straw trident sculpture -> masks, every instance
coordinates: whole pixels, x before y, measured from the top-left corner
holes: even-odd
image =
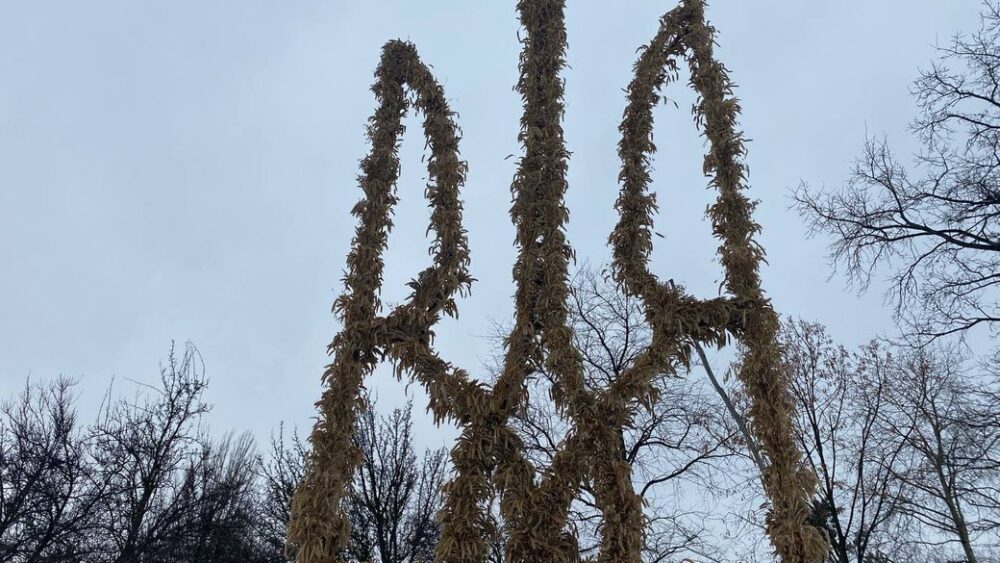
[[[329,347],[334,362],[327,368],[305,476],[293,497],[289,541],[301,563],[334,563],[349,537],[349,522],[341,507],[361,457],[350,436],[359,410],[365,408],[360,391],[364,379],[383,360],[425,387],[435,422],[456,422],[462,434],[450,453],[455,476],[446,484],[435,561],[451,563],[485,562],[493,522],[485,507],[494,493],[499,494],[506,560],[515,563],[577,562],[577,541],[567,527],[570,506],[584,481],[591,483],[602,517],[598,562],[639,563],[645,519],[617,434],[630,424],[636,405],[650,404],[657,393],[653,377],[688,362],[691,342],[723,346],[732,338],[744,344],[739,377],[750,398],[750,427],[768,460],[763,480],[770,503],[766,530],[783,562],[820,562],[827,550],[824,536],[806,523],[814,477],[803,467],[791,433],[792,402],[779,363],[778,318],[760,289],[758,267],[764,253],[752,237],[760,228],[750,219],[754,205],[744,194],[743,139],[735,127],[739,109],[724,67],[713,58],[713,29],[705,22],[702,0],[685,0],[662,18],[659,32],[638,58],[620,131],[621,191],[616,206],[621,218],[611,236],[614,278],[626,292],[641,299],[653,335],[650,347],[606,389],[598,391],[585,386],[582,360],[567,322],[568,266],[573,253],[564,235],[567,152],[563,138],[563,69],[566,41],[563,0],[522,0],[516,5],[525,31],[517,88],[523,99],[520,140],[524,149],[512,187],[512,214],[519,254],[514,267],[516,319],[508,337],[502,370],[491,388],[440,358],[432,346],[434,326],[442,314],[457,316],[456,294],[466,294],[472,282],[459,190],[467,171],[458,151],[459,132],[442,90],[411,44],[393,40],[385,45],[373,88],[379,107],[367,126],[372,151],[361,163],[360,185],[365,195],[352,211],[359,219],[348,260],[344,294],[333,305],[344,326]],[[684,293],[681,287],[661,282],[648,269],[655,198],[649,190],[653,116],[661,88],[676,77],[678,60],[687,61],[698,98],[694,119],[710,143],[703,169],[719,196],[709,210],[725,275],[726,297],[701,301]],[[433,264],[411,281],[409,300],[383,316],[379,294],[399,170],[397,151],[404,115],[411,106],[421,113],[430,155],[425,195],[429,201]],[[550,399],[572,427],[548,468],[535,467],[525,456],[521,442],[507,421],[527,403],[526,381],[539,364],[555,377]]]

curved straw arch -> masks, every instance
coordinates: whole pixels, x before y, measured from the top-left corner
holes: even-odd
[[[363,380],[387,354],[419,374],[437,389],[431,395],[431,407],[438,421],[449,415],[456,397],[470,395],[460,391],[473,386],[462,372],[453,371],[430,350],[431,329],[442,313],[457,315],[453,294],[467,290],[472,281],[467,271],[469,256],[458,189],[464,183],[466,166],[458,157],[459,132],[440,87],[411,44],[393,40],[385,45],[372,89],[380,105],[367,126],[372,152],[362,161],[359,182],[365,197],[351,210],[359,219],[348,258],[344,293],[333,305],[344,326],[328,349],[335,356],[322,378],[328,387],[317,405],[321,414],[310,437],[312,448],[307,461],[307,474],[293,496],[288,543],[296,547],[301,561],[332,561],[349,536],[349,525],[339,507],[361,458],[351,439],[358,409],[362,407],[360,391]],[[379,317],[383,263],[382,256],[391,225],[391,211],[397,200],[394,187],[399,176],[398,142],[403,132],[402,118],[411,104],[424,115],[423,128],[432,153],[427,166],[429,183],[425,194],[433,209],[429,229],[436,233],[431,248],[435,262],[408,285],[414,290],[407,301],[386,317]],[[406,97],[405,85],[416,95],[412,102]]]
[[[385,44],[373,88],[379,107],[368,125],[371,153],[362,161],[360,183],[365,197],[352,211],[360,219],[348,258],[345,291],[333,307],[345,325],[328,348],[335,358],[323,376],[327,388],[318,404],[320,416],[313,430],[306,474],[293,499],[288,541],[301,563],[331,563],[348,540],[348,523],[340,509],[360,457],[350,438],[360,404],[360,385],[382,359],[394,360],[398,378],[407,373],[426,387],[436,423],[447,418],[459,424],[461,435],[451,453],[455,476],[444,486],[445,503],[438,516],[443,528],[434,560],[451,563],[484,562],[492,523],[484,507],[493,492],[499,492],[507,561],[569,563],[579,559],[576,537],[566,531],[570,506],[585,479],[591,480],[603,519],[597,562],[639,563],[643,537],[642,503],[632,487],[631,468],[623,459],[618,433],[630,423],[634,406],[654,399],[653,377],[689,360],[689,340],[723,345],[733,335],[748,346],[741,377],[753,396],[752,425],[773,464],[764,481],[775,508],[769,519],[769,532],[784,561],[813,561],[824,545],[822,536],[804,526],[803,500],[812,480],[799,469],[798,454],[788,437],[789,402],[784,380],[776,368],[775,315],[761,295],[756,267],[764,254],[751,238],[757,227],[750,219],[752,205],[742,194],[742,141],[734,129],[737,110],[724,70],[711,56],[712,30],[704,23],[702,1],[688,0],[662,18],[660,31],[639,60],[622,129],[622,193],[616,205],[622,217],[612,237],[616,277],[628,291],[641,297],[654,332],[652,345],[602,393],[585,387],[581,357],[567,321],[568,265],[573,255],[564,233],[567,153],[561,126],[566,37],[563,0],[519,0],[517,7],[525,32],[517,87],[524,104],[519,139],[525,151],[512,184],[512,214],[519,253],[514,269],[516,318],[506,343],[503,370],[490,390],[440,358],[432,349],[433,327],[442,313],[457,315],[454,295],[469,289],[468,252],[458,191],[465,179],[465,163],[458,159],[458,129],[439,86],[410,43],[395,41]],[[711,212],[732,297],[700,301],[656,280],[647,267],[654,196],[647,191],[653,104],[676,58],[689,52],[695,89],[703,95],[698,111],[713,149],[705,163],[721,196]],[[424,115],[424,130],[431,152],[427,198],[431,201],[434,263],[411,282],[410,300],[383,317],[378,296],[398,172],[397,145],[403,129],[401,120],[411,105]],[[541,364],[554,378],[552,397],[558,411],[572,422],[571,431],[547,468],[537,468],[523,456],[523,446],[508,421],[526,402],[526,380]]]
[[[628,103],[620,129],[621,194],[616,204],[621,218],[610,239],[614,249],[614,275],[628,292],[643,299],[652,329],[666,338],[723,344],[728,332],[746,346],[738,376],[751,398],[749,423],[768,461],[763,480],[771,505],[767,523],[767,532],[783,561],[821,561],[828,546],[820,531],[806,523],[810,512],[809,494],[815,488],[815,476],[803,466],[792,432],[793,403],[786,374],[780,369],[781,351],[777,344],[778,317],[760,288],[759,267],[765,253],[753,237],[761,229],[751,218],[754,205],[743,193],[746,169],[740,159],[746,153],[741,133],[736,130],[739,107],[724,67],[713,58],[713,29],[705,22],[703,1],[683,0],[680,6],[663,16],[659,32],[643,52],[635,66],[635,76],[628,89]],[[648,191],[650,155],[656,150],[652,142],[653,110],[660,98],[658,91],[675,77],[678,59],[687,59],[691,75],[690,85],[700,96],[695,106],[695,120],[710,143],[703,169],[719,196],[709,210],[715,236],[720,239],[719,256],[724,269],[728,299],[697,301],[686,295],[680,287],[660,282],[648,269],[655,195]]]

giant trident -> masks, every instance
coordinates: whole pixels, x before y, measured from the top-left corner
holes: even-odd
[[[457,316],[455,296],[467,293],[473,280],[468,273],[469,253],[459,194],[467,166],[458,156],[459,131],[441,88],[410,43],[391,41],[384,46],[372,89],[379,104],[367,127],[372,150],[361,163],[360,185],[365,195],[352,211],[359,221],[347,259],[344,294],[333,305],[344,326],[328,347],[333,360],[326,370],[305,475],[293,497],[288,543],[300,563],[335,563],[349,536],[349,522],[341,507],[362,456],[351,440],[357,414],[365,406],[361,393],[363,381],[381,361],[392,361],[398,378],[408,377],[424,385],[435,422],[452,421],[462,433],[451,451],[454,476],[444,485],[436,563],[482,563],[494,524],[486,505],[496,492],[506,537],[504,560],[514,563],[578,562],[577,538],[567,531],[568,512],[584,481],[590,480],[602,518],[598,563],[639,563],[644,530],[642,506],[616,436],[630,423],[634,407],[657,396],[654,376],[688,363],[692,343],[722,346],[735,339],[744,345],[738,376],[750,399],[749,423],[767,461],[762,479],[769,504],[766,527],[775,551],[785,563],[811,563],[823,560],[828,546],[824,534],[807,523],[815,477],[804,466],[792,436],[793,405],[776,340],[779,319],[761,290],[758,269],[764,253],[753,237],[761,229],[751,218],[754,205],[745,194],[744,138],[736,128],[739,109],[725,67],[713,58],[713,28],[704,21],[704,0],[685,0],[661,18],[659,31],[638,57],[621,126],[619,220],[611,236],[614,279],[627,294],[640,298],[653,335],[650,346],[603,391],[584,384],[583,364],[567,322],[568,266],[573,253],[564,235],[567,152],[563,137],[564,0],[520,0],[516,6],[525,32],[517,87],[524,105],[519,138],[524,150],[512,186],[511,217],[516,228],[515,323],[506,340],[502,371],[490,387],[442,359],[433,348],[434,326],[443,314]],[[694,119],[709,142],[703,169],[719,196],[708,211],[724,271],[726,296],[708,300],[695,299],[675,284],[662,282],[648,270],[655,196],[649,189],[654,109],[664,86],[676,79],[679,59],[688,61],[691,87],[698,93]],[[384,315],[379,297],[386,243],[399,173],[398,147],[405,115],[411,106],[421,113],[430,156],[427,167],[433,264],[409,283],[412,292],[407,301]],[[527,377],[541,364],[554,378],[551,399],[572,427],[548,467],[538,468],[525,457],[522,444],[508,422],[527,402]]]

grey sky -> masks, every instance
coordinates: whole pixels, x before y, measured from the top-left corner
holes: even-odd
[[[329,307],[337,292],[354,222],[348,212],[359,197],[356,162],[367,152],[362,126],[374,107],[369,88],[382,43],[396,37],[412,40],[443,84],[463,127],[462,153],[471,166],[463,196],[476,279],[472,296],[460,303],[461,319],[441,325],[437,342],[444,358],[475,372],[490,353],[490,319],[505,320],[511,313],[512,228],[507,211],[517,145],[519,98],[513,91],[519,47],[513,2],[434,0],[420,2],[24,1],[0,0],[0,382],[0,397],[12,394],[29,374],[40,380],[62,374],[82,377],[82,407],[89,412],[113,376],[151,382],[171,340],[195,342],[207,363],[213,429],[250,429],[261,439],[282,419],[308,430],[328,344],[337,329]],[[743,105],[743,127],[750,140],[750,180],[770,264],[763,272],[765,287],[780,312],[825,322],[837,339],[857,343],[894,326],[877,290],[860,298],[845,288],[842,277],[829,281],[824,240],[806,240],[802,222],[788,207],[788,190],[801,180],[835,187],[845,179],[866,133],[886,134],[903,156],[917,148],[905,131],[915,111],[907,90],[919,67],[931,61],[934,41],[975,27],[978,1],[851,0],[834,2],[715,0],[707,13],[719,32],[718,57],[729,67]],[[605,241],[615,221],[618,125],[636,48],[654,36],[658,19],[674,2],[569,1],[566,135],[571,152],[569,235],[581,262],[602,263],[610,256]],[[667,93],[681,104],[658,110],[656,180],[661,206],[654,270],[705,297],[715,293],[720,272],[703,209],[712,197],[700,172],[702,144],[690,120],[691,95],[677,84]],[[427,264],[419,122],[410,118],[403,153],[402,199],[387,258],[386,301],[403,297],[403,283]],[[398,403],[403,391],[379,376],[378,392],[386,406]]]

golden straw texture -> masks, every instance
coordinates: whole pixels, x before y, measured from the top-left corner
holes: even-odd
[[[334,563],[349,537],[349,524],[341,508],[360,458],[350,439],[361,402],[361,384],[381,360],[393,361],[398,378],[407,375],[426,387],[435,422],[453,421],[462,431],[451,453],[454,476],[444,487],[444,504],[438,515],[442,530],[434,561],[445,563],[485,562],[493,523],[486,510],[490,497],[499,494],[507,562],[578,562],[578,541],[569,531],[569,509],[585,481],[592,485],[602,517],[598,563],[640,563],[645,521],[639,496],[634,492],[630,465],[625,462],[620,437],[638,404],[650,404],[657,394],[653,378],[689,361],[691,340],[721,346],[734,337],[746,348],[739,376],[751,396],[751,427],[769,461],[765,484],[771,504],[767,529],[783,562],[820,562],[826,549],[825,537],[805,523],[814,476],[804,470],[791,436],[791,403],[775,337],[777,317],[760,289],[758,266],[764,254],[752,237],[759,228],[751,219],[753,205],[744,195],[743,141],[735,128],[738,109],[724,68],[712,56],[713,30],[704,21],[702,1],[688,0],[662,18],[660,30],[636,64],[621,131],[620,220],[610,240],[614,250],[614,275],[625,291],[642,298],[653,333],[652,345],[604,391],[587,388],[580,354],[567,320],[568,266],[573,254],[564,234],[567,155],[562,129],[566,36],[563,0],[520,0],[517,6],[524,34],[517,87],[524,105],[519,139],[524,150],[512,186],[511,216],[516,230],[515,323],[506,340],[503,368],[491,389],[441,359],[433,349],[433,327],[442,313],[457,316],[454,296],[470,289],[469,256],[459,195],[466,168],[458,155],[459,132],[442,90],[410,44],[395,40],[385,45],[373,89],[379,105],[367,128],[372,150],[362,162],[359,180],[364,196],[352,212],[360,219],[348,258],[344,293],[334,305],[344,327],[329,347],[334,360],[322,377],[327,387],[317,405],[320,415],[311,435],[307,471],[293,498],[288,543],[300,563]],[[672,284],[662,284],[648,270],[655,197],[648,190],[654,108],[680,57],[687,59],[699,100],[695,114],[711,146],[704,169],[720,196],[710,211],[730,297],[699,301]],[[399,174],[398,148],[403,118],[411,105],[424,116],[423,126],[430,152],[426,196],[430,204],[433,264],[410,282],[411,297],[384,317],[379,299],[385,250]],[[525,457],[523,444],[507,421],[527,404],[527,380],[540,364],[554,378],[550,398],[573,426],[548,467],[537,468]]]
[[[655,332],[674,342],[680,337],[704,343],[724,344],[729,334],[742,341],[745,350],[738,375],[751,400],[749,416],[751,428],[768,460],[763,482],[771,505],[766,528],[776,550],[784,562],[823,561],[828,548],[827,541],[818,529],[808,525],[809,498],[815,486],[815,477],[803,464],[792,435],[793,402],[785,375],[779,367],[782,353],[775,340],[779,320],[761,289],[758,268],[765,252],[752,238],[759,228],[750,218],[754,205],[743,193],[746,169],[740,160],[745,152],[743,140],[736,128],[739,107],[724,67],[713,58],[714,30],[704,21],[704,2],[686,0],[662,18],[659,32],[643,52],[635,66],[635,77],[628,89],[629,102],[620,129],[623,136],[619,146],[622,190],[616,205],[621,216],[612,238],[616,278],[633,294],[644,299],[648,319]],[[703,166],[719,196],[709,210],[715,236],[721,240],[719,255],[725,270],[725,286],[731,298],[698,302],[684,295],[681,288],[659,282],[647,269],[651,243],[652,214],[656,207],[654,195],[648,192],[650,155],[656,150],[652,142],[652,109],[659,100],[659,90],[676,75],[678,57],[687,59],[691,75],[690,85],[699,95],[694,117],[710,144]]]

